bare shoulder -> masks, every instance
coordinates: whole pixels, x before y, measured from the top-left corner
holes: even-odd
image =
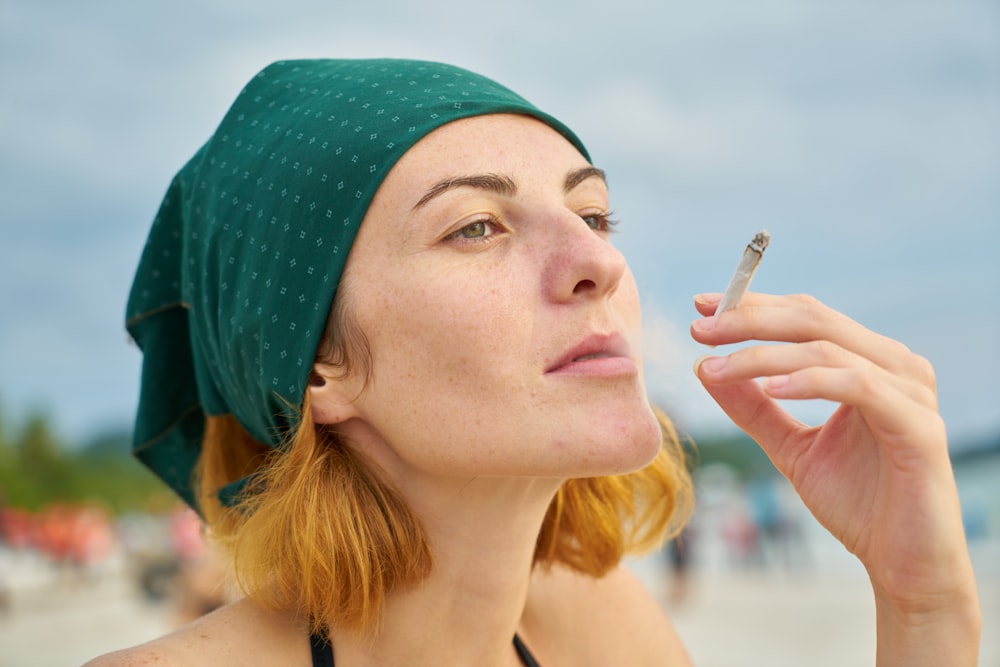
[[[196,664],[190,661],[190,657],[176,650],[164,637],[144,644],[119,650],[99,656],[87,662],[83,667],[136,667],[148,665],[155,665],[159,667],[172,667]]]
[[[579,574],[562,567],[541,568],[533,575],[527,608],[523,625],[525,640],[541,664],[621,664],[659,666],[691,666],[690,659],[673,625],[658,602],[639,579],[626,566],[619,566],[600,579]]]
[[[138,667],[152,665],[159,667],[198,667],[209,665],[224,667],[231,665],[310,665],[310,657],[305,626],[279,613],[266,610],[246,600],[240,600],[217,610],[164,636],[143,644],[102,655],[86,663],[83,667]]]

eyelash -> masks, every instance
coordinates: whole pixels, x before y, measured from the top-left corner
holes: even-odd
[[[485,216],[485,217],[477,219],[465,225],[444,237],[445,241],[457,242],[467,244],[484,243],[491,242],[498,231],[503,229],[501,222],[495,216]],[[462,233],[477,225],[483,225],[491,232],[483,236],[475,237],[462,237]]]
[[[614,214],[612,210],[607,212],[591,213],[587,215],[583,215],[579,216],[586,222],[589,218],[595,218],[598,220],[599,228],[591,228],[595,231],[610,232],[614,232],[616,227],[620,221],[611,217]]]
[[[498,231],[503,229],[502,223],[495,216],[487,216],[469,223],[444,237],[445,241],[471,244],[491,242]],[[590,226],[588,219],[596,219],[598,227],[591,227],[592,231],[611,233],[620,221],[612,218],[613,212],[609,211],[580,215],[581,220]],[[484,225],[491,233],[475,237],[462,237],[462,233],[477,225]]]

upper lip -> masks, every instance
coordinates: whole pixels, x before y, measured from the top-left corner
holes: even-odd
[[[559,356],[555,362],[549,365],[546,372],[550,372],[558,369],[582,358],[590,356],[611,357],[630,357],[630,347],[625,337],[616,331],[608,334],[594,333],[588,335]]]

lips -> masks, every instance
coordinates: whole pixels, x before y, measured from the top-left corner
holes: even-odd
[[[629,345],[624,336],[618,333],[609,334],[591,334],[565,352],[547,369],[545,373],[572,373],[617,374],[634,371],[635,365],[631,358]]]

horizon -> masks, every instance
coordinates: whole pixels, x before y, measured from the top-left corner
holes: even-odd
[[[760,292],[807,292],[930,359],[937,370],[941,409],[954,445],[1000,432],[1000,190],[1000,4],[961,0],[902,5],[886,0],[854,5],[754,0],[700,6],[673,0],[649,8],[638,4],[513,2],[483,25],[452,0],[432,0],[416,9],[402,0],[373,1],[362,7],[338,8],[313,0],[282,4],[212,0],[194,8],[104,0],[90,2],[11,0],[0,23],[1,67],[10,94],[0,107],[0,217],[4,226],[0,257],[0,403],[8,415],[50,410],[58,432],[85,434],[131,420],[137,402],[140,356],[124,334],[125,298],[154,214],[173,175],[209,136],[246,80],[272,60],[297,57],[409,57],[452,62],[499,80],[573,127],[607,175],[619,225],[615,241],[629,259],[643,297],[647,387],[651,398],[676,416],[683,431],[732,428],[689,370],[703,350],[687,334],[695,292],[722,291],[748,239],[762,227],[774,237],[753,283]],[[826,418],[829,404],[790,405],[792,413],[811,424]]]

